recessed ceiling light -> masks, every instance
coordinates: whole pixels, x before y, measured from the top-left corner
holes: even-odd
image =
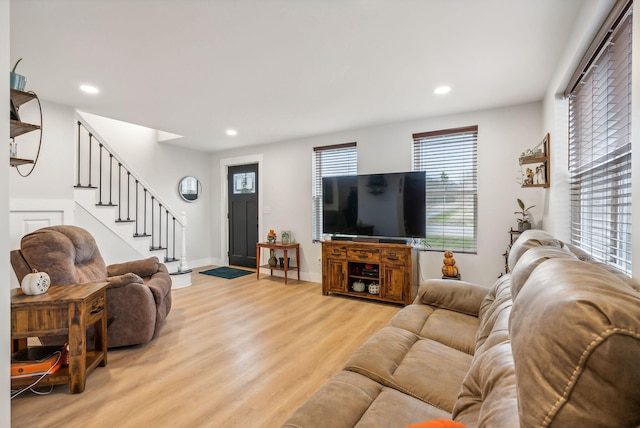
[[[437,87],[434,91],[435,94],[439,94],[440,95],[449,93],[451,91],[451,87],[449,86],[439,86],[441,87]]]
[[[227,135],[230,136],[235,136],[237,135],[237,131],[234,129],[228,129],[226,132]]]
[[[96,94],[99,93],[99,89],[93,86],[89,85],[82,85],[81,84],[80,89],[84,92],[92,94]]]

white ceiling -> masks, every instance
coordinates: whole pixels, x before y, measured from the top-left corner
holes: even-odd
[[[41,98],[97,114],[185,136],[173,143],[208,151],[286,140],[391,122],[540,100],[543,96],[582,3],[586,0],[131,0],[11,0],[11,61],[24,57],[17,71],[27,76],[27,89],[36,91]],[[87,95],[77,89],[81,83],[92,83],[102,91],[97,95]],[[435,86],[449,84],[454,90],[444,97],[433,94]],[[228,128],[238,129],[236,138],[224,134]]]

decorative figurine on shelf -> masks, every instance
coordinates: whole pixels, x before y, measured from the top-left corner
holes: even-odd
[[[272,249],[270,251],[270,257],[268,260],[268,265],[271,267],[275,267],[277,264],[277,259],[275,255],[275,251],[276,250]]]
[[[270,229],[270,230],[267,236],[267,242],[273,244],[276,242],[277,235],[273,229]]]
[[[525,186],[526,185],[530,185],[534,184],[534,173],[532,169],[531,168],[527,168],[526,171],[526,177],[524,181]]]
[[[451,251],[444,251],[444,257],[442,271],[444,277],[451,278],[459,278],[459,271],[457,265],[456,267],[456,262]]]

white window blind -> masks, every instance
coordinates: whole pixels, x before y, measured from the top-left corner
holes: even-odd
[[[313,152],[312,169],[313,179],[312,238],[314,242],[321,240],[323,222],[322,217],[323,196],[322,181],[322,177],[346,175],[357,175],[357,143],[349,143],[329,146],[315,147]]]
[[[448,250],[471,253],[477,253],[477,126],[422,133],[413,135],[413,170],[426,172],[426,241],[431,250]]]
[[[588,67],[570,92],[569,114],[569,158],[572,243],[591,254],[594,259],[613,265],[630,274],[632,242],[631,229],[631,118],[632,12],[628,6],[614,22]]]

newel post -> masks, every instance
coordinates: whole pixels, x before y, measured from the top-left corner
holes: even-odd
[[[182,242],[182,246],[179,266],[178,267],[178,271],[181,272],[189,271],[192,270],[188,267],[186,255],[186,229],[187,223],[186,212],[183,210],[181,218]]]

